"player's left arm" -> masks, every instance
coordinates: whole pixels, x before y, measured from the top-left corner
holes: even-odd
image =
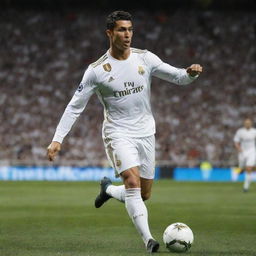
[[[166,63],[162,63],[162,64],[158,66],[152,75],[161,79],[180,85],[185,85],[190,83],[194,81],[199,75],[202,71],[202,69],[201,65],[197,64],[193,64],[189,67],[185,69],[181,68],[177,68],[170,65]]]
[[[172,66],[167,63],[162,62],[162,61],[159,57],[154,54],[148,51],[145,57],[145,60],[151,68],[151,75],[167,81],[180,85],[185,85],[190,83],[193,81],[202,73],[203,69],[201,65],[199,64],[193,64],[187,68],[177,68]]]

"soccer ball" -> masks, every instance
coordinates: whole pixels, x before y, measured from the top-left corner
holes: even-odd
[[[164,243],[169,250],[169,251],[174,252],[185,252],[189,250],[193,242],[194,238],[192,230],[186,225],[187,224],[177,222],[170,225],[166,228],[163,234],[163,239]]]

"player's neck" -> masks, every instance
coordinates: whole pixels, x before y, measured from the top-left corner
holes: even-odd
[[[109,52],[112,57],[118,60],[124,60],[128,59],[128,58],[130,55],[130,48],[124,50],[120,50],[115,47],[111,46]]]

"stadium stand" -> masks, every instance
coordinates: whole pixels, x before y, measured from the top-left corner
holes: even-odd
[[[157,160],[159,164],[195,166],[205,159],[217,166],[236,165],[236,156],[233,144],[233,135],[237,128],[241,126],[244,118],[250,116],[255,121],[256,106],[255,102],[256,92],[256,18],[255,13],[239,11],[212,11],[178,10],[170,13],[158,11],[154,12],[137,10],[133,12],[135,30],[133,47],[147,49],[155,53],[164,61],[178,67],[186,67],[193,63],[200,63],[204,68],[204,72],[198,81],[188,86],[181,87],[153,78],[152,91],[152,107],[157,125]],[[104,26],[106,13],[98,11],[50,11],[26,10],[20,11],[12,9],[1,13],[0,18],[1,43],[0,52],[0,160],[2,164],[47,164],[46,155],[46,147],[50,142],[62,113],[77,87],[87,66],[99,58],[107,50],[108,44]],[[106,158],[101,137],[101,124],[103,119],[102,108],[97,98],[93,95],[86,109],[65,140],[62,152],[56,164],[94,165],[106,165]]]

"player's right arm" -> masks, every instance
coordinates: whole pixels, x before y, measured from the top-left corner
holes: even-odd
[[[96,87],[96,80],[95,73],[90,65],[85,72],[82,80],[79,86],[65,110],[56,129],[54,136],[51,143],[47,149],[47,156],[50,161],[53,161],[56,156],[61,149],[61,145],[64,138],[68,134],[72,127],[75,122],[85,108],[90,98],[94,92]]]
[[[240,130],[238,130],[235,135],[234,138],[234,144],[237,151],[237,152],[241,153],[239,152],[242,152],[241,143],[240,145],[241,139],[241,134]]]

